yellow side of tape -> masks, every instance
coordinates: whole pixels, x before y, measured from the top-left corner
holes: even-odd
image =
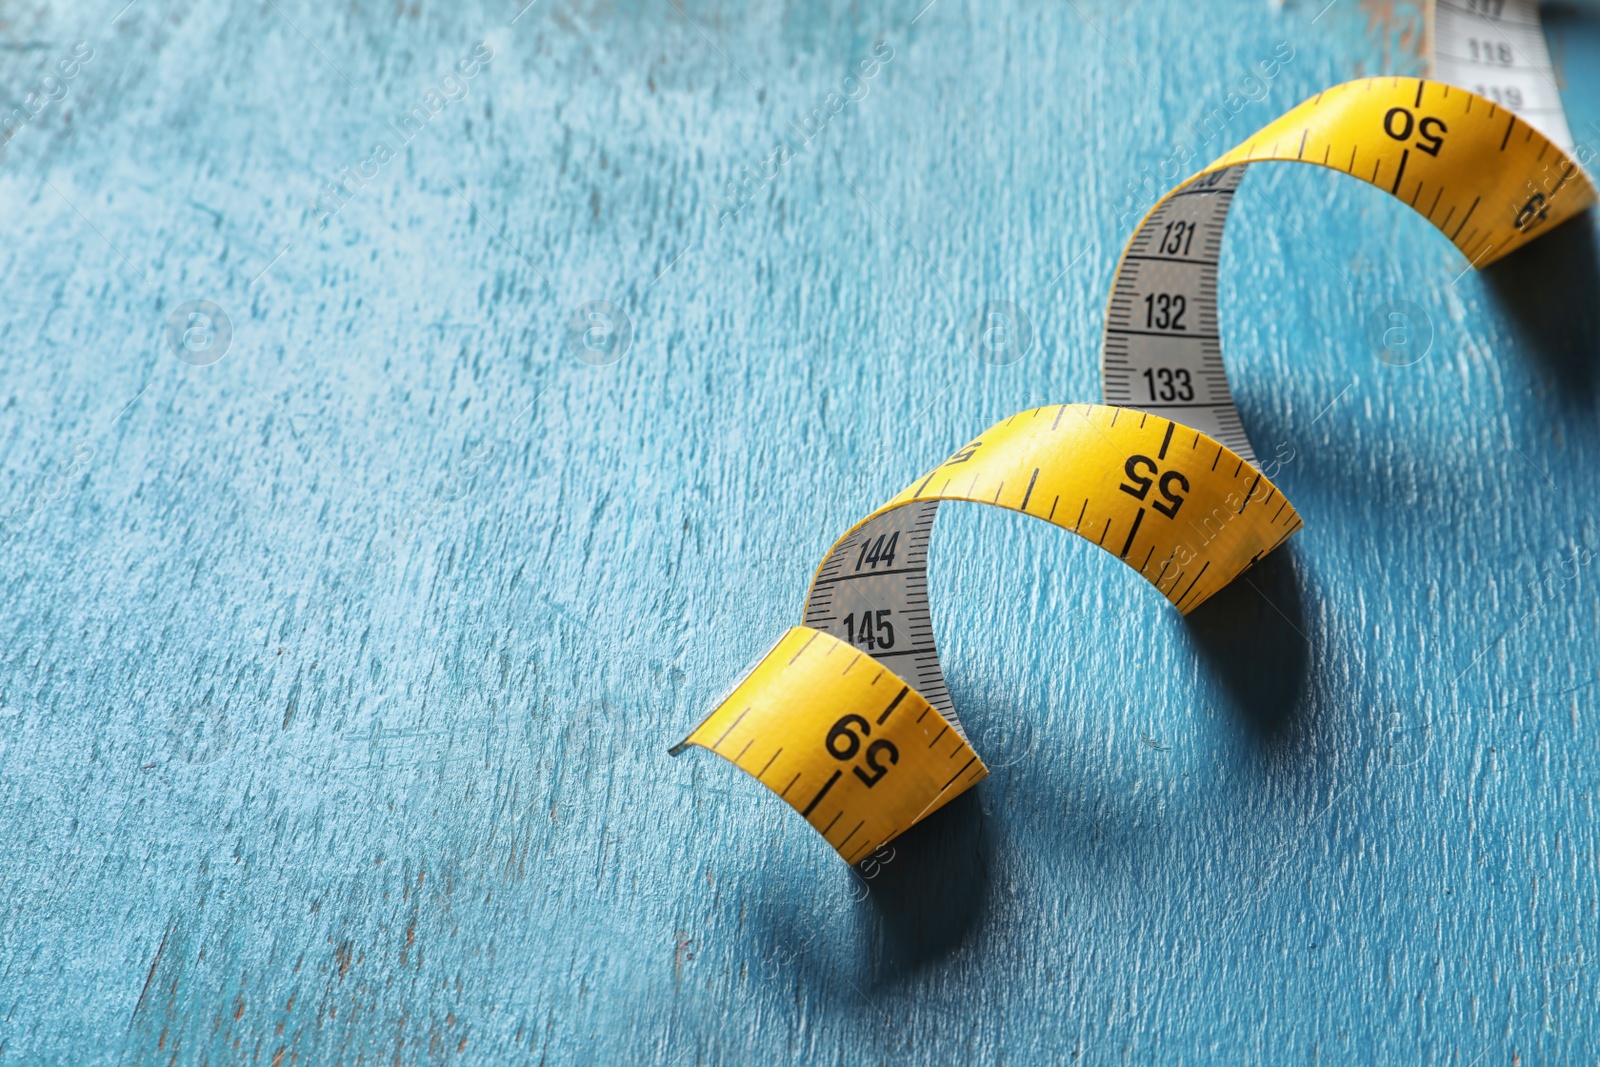
[[[1311,162],[1348,173],[1393,194],[1430,220],[1478,267],[1502,258],[1539,234],[1587,208],[1594,201],[1594,188],[1578,164],[1518,116],[1464,89],[1424,79],[1394,77],[1357,81],[1335,86],[1291,110],[1206,168],[1203,175],[1239,164],[1272,160]]]
[[[995,426],[907,488],[839,540],[842,546],[871,519],[919,500],[964,500],[996,506],[1041,518],[1109,550],[1151,582],[1182,612],[1188,613],[1301,526],[1297,513],[1260,472],[1211,438],[1166,419],[1123,408],[1078,404],[1029,409]]]
[[[1112,552],[1158,588],[1181,612],[1192,609],[1301,526],[1298,515],[1267,478],[1215,441],[1158,416],[1098,405],[1060,405],[1026,411],[995,426],[930,471],[841,538],[828,558],[846,560],[846,573],[818,572],[817,584],[872,577],[892,568],[894,560],[849,550],[873,519],[930,500],[965,500],[1022,512],[1069,530]],[[960,731],[885,663],[817,629],[799,626],[789,631],[681,745],[706,747],[754,776],[809,821],[848,862],[856,862],[988,774]]]
[[[794,626],[682,744],[700,746],[725,757],[764,784],[803,816],[850,864],[856,862],[988,774],[987,769],[963,737],[908,684],[872,658],[823,632]]]
[[[1595,189],[1577,164],[1517,116],[1463,89],[1419,79],[1381,77],[1336,86],[1294,109],[1166,195],[1138,225],[1117,269],[1108,308],[1102,374],[1108,405],[1062,405],[1028,410],[998,424],[918,479],[836,541],[812,580],[803,625],[787,633],[672,754],[694,744],[717,753],[754,776],[803,816],[847,862],[857,862],[986,775],[983,763],[969,745],[944,683],[927,602],[927,550],[941,501],[965,500],[1022,512],[1083,536],[1133,567],[1182,613],[1191,611],[1302,526],[1296,511],[1258,469],[1224,374],[1216,305],[1216,274],[1230,204],[1249,164],[1273,160],[1307,162],[1343,171],[1386,190],[1430,219],[1477,266],[1500,258],[1593,203]]]
[[[1252,463],[1255,455],[1230,389],[1224,365],[1216,294],[1223,238],[1234,199],[1252,165],[1275,161],[1308,163],[1346,173],[1388,192],[1434,223],[1476,266],[1488,265],[1592,204],[1596,191],[1578,164],[1518,116],[1461,88],[1420,78],[1366,79],[1330,88],[1287,113],[1165,195],[1138,224],[1118,265],[1109,298],[1101,359],[1104,401],[1176,418],[1216,438]]]

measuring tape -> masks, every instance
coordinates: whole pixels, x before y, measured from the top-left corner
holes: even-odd
[[[1107,402],[1174,417],[1217,438],[1250,462],[1256,457],[1234,403],[1222,361],[1216,302],[1218,258],[1233,198],[1251,163],[1282,160],[1306,162],[1346,172],[1394,195],[1428,219],[1478,268],[1492,263],[1591,204],[1595,190],[1577,163],[1516,114],[1462,88],[1422,79],[1396,77],[1355,81],[1332,88],[1296,107],[1168,194],[1138,225],[1117,269],[1108,308],[1102,351],[1103,392]]]
[[[1472,91],[1521,116],[1565,152],[1572,153],[1574,143],[1561,101],[1549,52],[1538,15],[1536,0],[1438,0],[1430,7],[1434,78]]]
[[[856,863],[988,774],[956,715],[938,658],[927,594],[927,554],[941,501],[965,500],[1021,512],[1069,530],[1119,557],[1186,615],[1302,526],[1296,511],[1259,469],[1231,394],[1223,367],[1216,304],[1216,271],[1229,209],[1249,164],[1288,159],[1341,170],[1386,190],[1426,216],[1478,267],[1501,257],[1588,206],[1595,191],[1577,164],[1519,117],[1490,100],[1456,87],[1410,77],[1346,82],[1303,103],[1166,195],[1138,225],[1117,268],[1106,318],[1101,367],[1106,405],[1061,405],[1028,410],[988,429],[839,538],[813,577],[801,625],[786,632],[671,754],[701,746],[735,763],[799,812],[848,863]]]
[[[987,774],[954,713],[936,652],[926,590],[927,549],[941,500],[968,500],[1032,515],[1078,534],[1119,556],[1186,613],[1300,527],[1299,516],[1264,475],[1217,441],[1159,416],[1101,405],[1061,405],[1026,411],[992,427],[849,531],[834,545],[813,579],[802,626],[791,629],[680,746],[700,745],[736,763],[797,809],[848,862],[855,863]]]

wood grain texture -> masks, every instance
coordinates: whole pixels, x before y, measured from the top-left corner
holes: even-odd
[[[1205,3],[620,4],[567,0],[521,5],[34,3],[9,8],[0,57],[9,104],[65,89],[15,132],[0,166],[4,265],[0,583],[0,1063],[1591,1063],[1600,1011],[1598,568],[1600,507],[1595,222],[1585,217],[1484,276],[1388,196],[1308,167],[1252,168],[1224,255],[1223,333],[1245,423],[1308,524],[1290,547],[1186,622],[1116,560],[1049,527],[952,505],[934,546],[934,602],[952,693],[993,776],[902,842],[870,881],[847,870],[795,815],[718,759],[665,755],[745,662],[795,620],[812,566],[838,533],[980,427],[1035,404],[1098,399],[1097,342],[1131,182],[1236,91],[1238,137],[1324,86],[1361,74],[1417,72],[1419,11],[1370,3]],[[1559,9],[1549,27],[1575,132],[1592,143],[1600,108],[1600,33],[1592,16]],[[168,314],[188,300],[215,301],[234,327],[227,355],[206,367],[179,361],[164,338]],[[1406,369],[1376,359],[1367,319],[1389,299],[1410,299],[1432,320],[1431,354]],[[1002,367],[977,359],[964,337],[986,300],[1014,301],[1034,327],[1027,357]],[[580,361],[566,340],[576,308],[603,299],[628,315],[632,346],[609,367]],[[802,149],[762,178],[763,163],[882,40],[894,52]],[[422,102],[420,130],[332,213],[323,192]],[[485,40],[494,57],[432,115],[425,92]],[[1280,40],[1296,51],[1260,99],[1245,79]],[[95,52],[68,83],[40,81],[81,40]],[[737,212],[726,208],[741,166],[756,173]]]

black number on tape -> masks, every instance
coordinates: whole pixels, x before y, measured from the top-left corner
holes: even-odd
[[[894,560],[898,539],[898,530],[888,535],[880,535],[874,540],[864,540],[855,569],[859,572],[865,565],[875,569],[880,563],[886,566],[891,566]]]
[[[862,737],[870,735],[871,728],[866,719],[858,714],[850,713],[840,718],[829,731],[824,742],[831,756],[841,761],[852,759],[860,749]],[[859,736],[851,730],[851,725],[858,725],[861,731]]]
[[[1150,401],[1189,401],[1194,399],[1194,391],[1189,370],[1182,368],[1154,368],[1143,371],[1146,378]]]
[[[829,754],[841,762],[853,759],[861,749],[863,739],[871,734],[871,727],[863,716],[852,713],[842,716],[826,734],[825,744]],[[890,765],[898,764],[899,751],[891,741],[880,739],[867,744],[864,757],[865,771],[860,767],[852,768],[855,775],[869,788],[875,786],[886,774]],[[853,728],[859,728],[860,734],[856,733]]]
[[[1164,255],[1187,255],[1197,228],[1196,223],[1180,220],[1167,223],[1158,245],[1160,253]]]
[[[851,644],[869,651],[892,648],[895,642],[894,627],[887,619],[892,613],[892,609],[880,609],[875,612],[861,611],[858,625],[855,613],[847,614],[844,621],[847,631],[847,639]]]
[[[1418,122],[1410,110],[1402,107],[1392,107],[1386,113],[1383,124],[1386,133],[1393,139],[1399,141],[1408,141],[1414,129],[1420,141],[1412,147],[1437,157],[1443,144],[1443,135],[1449,130],[1442,120],[1432,116],[1425,116]]]
[[[1158,485],[1155,476],[1159,474],[1159,492],[1166,502],[1154,501],[1151,507],[1170,519],[1175,517],[1185,498],[1173,490],[1175,485],[1186,494],[1190,489],[1190,483],[1184,475],[1174,469],[1161,474],[1157,462],[1146,456],[1137,454],[1129,457],[1125,465],[1125,472],[1132,484],[1123,483],[1118,488],[1141,501],[1146,499],[1153,485]],[[1139,473],[1143,467],[1149,468],[1150,476]]]
[[[865,755],[865,764],[874,773],[870,775],[858,767],[853,769],[855,775],[869,788],[874,786],[887,773],[888,767],[879,762],[880,756],[887,758],[889,764],[897,764],[899,755],[896,745],[887,740],[881,739],[874,742],[867,747]]]
[[[1186,309],[1186,298],[1180,294],[1159,293],[1146,295],[1147,315],[1146,329],[1184,331],[1188,328],[1181,322]]]

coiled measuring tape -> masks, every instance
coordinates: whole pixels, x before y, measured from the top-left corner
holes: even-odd
[[[699,745],[736,764],[799,812],[849,864],[858,862],[988,774],[955,713],[939,662],[927,596],[927,552],[941,501],[964,500],[1022,512],[1082,536],[1129,564],[1185,615],[1300,528],[1297,512],[1258,468],[1222,366],[1215,277],[1228,213],[1248,165],[1293,160],[1341,170],[1390,192],[1433,222],[1478,267],[1498,259],[1591,204],[1595,190],[1577,164],[1525,121],[1486,98],[1450,85],[1407,77],[1346,82],[1302,103],[1166,195],[1138,225],[1115,272],[1101,354],[1105,405],[1063,405],[1027,410],[991,428],[922,476],[834,543],[812,580],[801,624],[784,634],[671,754]]]

